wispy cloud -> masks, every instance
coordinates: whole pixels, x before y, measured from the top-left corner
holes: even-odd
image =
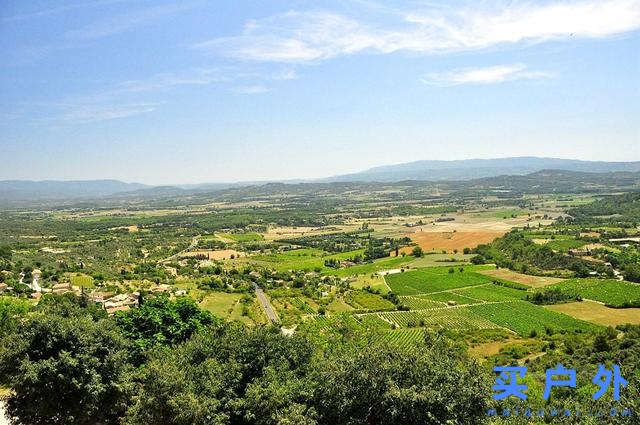
[[[74,123],[90,123],[130,117],[148,113],[154,111],[158,105],[153,103],[138,103],[140,104],[96,105],[68,105],[62,116],[62,120]]]
[[[442,73],[431,73],[424,76],[421,81],[429,85],[443,87],[460,85],[465,84],[493,84],[524,79],[529,79],[552,78],[554,74],[540,71],[527,71],[525,64],[515,64],[511,65],[503,65],[487,67],[464,68]]]
[[[265,86],[259,85],[253,85],[251,86],[244,86],[238,87],[233,89],[234,93],[248,95],[262,94],[271,91],[271,89]]]
[[[80,9],[96,7],[125,2],[131,0],[96,0],[92,1],[68,4],[61,6],[41,9],[30,12],[0,18],[0,21],[5,22],[14,22],[45,17],[52,15],[74,11]]]
[[[284,71],[280,72],[279,72],[272,75],[271,79],[278,81],[279,80],[285,81],[288,80],[295,80],[299,78],[298,74],[297,74],[296,70],[292,69]]]
[[[186,71],[179,73],[167,73],[157,74],[145,79],[125,81],[119,84],[110,91],[113,92],[128,92],[132,93],[139,92],[150,92],[169,89],[180,86],[191,86],[208,85],[216,83],[228,82],[233,79],[231,70],[219,68],[200,68],[193,70]]]
[[[403,51],[426,53],[442,53],[482,49],[505,44],[540,42],[553,39],[584,38],[600,38],[637,30],[640,26],[640,0],[583,0],[579,1],[530,2],[516,1],[488,6],[486,2],[477,2],[463,8],[453,9],[440,7],[406,12],[400,20],[388,26],[372,25],[340,14],[329,12],[290,12],[247,22],[241,35],[217,38],[196,44],[194,48],[244,60],[286,62],[311,62],[368,51],[380,53]]]
[[[105,19],[75,30],[68,31],[65,35],[67,39],[84,40],[92,40],[125,32],[146,24],[154,22],[179,12],[189,10],[201,4],[201,1],[188,1],[175,4],[169,3],[144,8],[136,11]]]

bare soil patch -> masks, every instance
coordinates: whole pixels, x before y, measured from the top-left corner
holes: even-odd
[[[513,341],[511,340],[507,340],[503,341],[496,341],[478,344],[470,347],[468,351],[472,356],[480,358],[485,358],[499,353],[501,349]]]
[[[533,276],[515,272],[508,269],[493,269],[477,271],[482,274],[511,281],[524,284],[536,288],[548,286],[559,282],[565,279],[560,278]]]
[[[231,249],[226,249],[224,250],[206,250],[192,251],[186,252],[180,255],[181,258],[198,257],[204,257],[209,260],[223,260],[230,259],[232,255],[236,258],[243,257],[247,255],[242,252]]]
[[[465,232],[460,231],[450,232],[417,231],[407,235],[419,246],[425,251],[440,250],[452,251],[456,249],[461,252],[465,248],[473,248],[481,244],[486,244],[503,235],[505,232],[489,232],[485,231]],[[408,247],[401,251],[410,253],[412,248]]]
[[[619,309],[607,307],[599,303],[591,301],[584,301],[571,303],[551,305],[545,307],[551,310],[569,315],[578,319],[588,321],[606,326],[612,326],[629,323],[632,324],[640,324],[640,308],[633,308]]]

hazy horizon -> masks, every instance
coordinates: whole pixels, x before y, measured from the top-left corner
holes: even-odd
[[[444,2],[397,1],[393,5],[368,0],[270,3],[245,2],[91,0],[36,2],[6,1],[0,7],[0,52],[3,58],[0,76],[0,155],[4,160],[0,179],[51,180],[114,179],[155,185],[321,178],[360,171],[373,167],[422,160],[448,160],[526,156],[609,161],[640,161],[640,0],[619,0]]]
[[[41,182],[48,181],[63,182],[112,180],[130,184],[143,184],[151,187],[168,186],[195,186],[211,184],[241,184],[246,183],[295,182],[311,182],[322,181],[330,178],[365,172],[373,169],[397,166],[426,161],[421,159],[415,159],[410,161],[388,164],[380,164],[364,169],[349,171],[342,173],[327,175],[316,177],[294,176],[280,179],[270,178],[249,180],[209,181],[175,182],[167,181],[169,182],[156,183],[141,181],[127,180],[115,177],[94,178],[84,179],[71,178],[67,179],[16,179],[12,178],[6,179],[0,179],[0,181],[26,181]],[[490,160],[530,158],[576,161],[599,162],[616,162],[625,163],[640,162],[631,160],[625,161],[610,161],[588,160],[576,158],[540,157],[528,156],[522,156],[518,157],[477,158],[468,158],[448,160],[439,160],[435,159],[432,161],[441,161],[448,162],[463,161]],[[463,178],[454,180],[466,180]]]

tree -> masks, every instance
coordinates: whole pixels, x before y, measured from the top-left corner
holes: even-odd
[[[626,264],[623,273],[625,280],[633,282],[640,282],[640,264]]]
[[[7,412],[18,423],[34,425],[67,424],[86,424],[116,423],[125,411],[129,398],[130,384],[126,377],[130,369],[128,343],[108,318],[95,321],[88,315],[68,318],[55,315],[45,315],[41,313],[29,316],[19,324],[17,331],[0,341],[0,384],[11,388],[12,392],[7,401]]]
[[[32,306],[28,301],[9,297],[2,297],[0,300],[0,339],[14,330],[20,317],[24,315],[31,310]]]
[[[298,336],[286,337],[276,328],[257,328],[249,331],[241,325],[227,324],[209,328],[168,352],[157,351],[143,371],[140,392],[124,420],[124,424],[171,425],[194,425],[239,423],[264,424],[313,424],[314,412],[307,408],[305,401],[309,396],[308,383],[304,378],[308,369],[312,354],[312,346]]]
[[[413,248],[412,253],[413,256],[418,258],[423,256],[423,251],[421,247],[419,246],[417,246]]]
[[[148,299],[138,308],[123,312],[118,312],[115,316],[116,323],[126,337],[133,341],[138,350],[138,356],[142,356],[143,352],[157,345],[170,345],[185,341],[190,338],[193,333],[219,320],[214,317],[211,313],[198,307],[193,300],[186,298],[180,298],[175,301],[171,301],[165,295]]]
[[[0,263],[5,262],[9,262],[11,259],[12,255],[12,251],[9,245],[3,245],[1,246],[0,247]]]
[[[329,358],[319,367],[314,368],[314,391],[313,406],[318,415],[318,424],[348,424],[352,425],[379,424],[478,424],[483,422],[490,397],[491,379],[482,368],[444,340],[437,337],[428,344],[420,345],[405,352],[392,347],[370,346],[356,352],[347,351],[337,357]]]

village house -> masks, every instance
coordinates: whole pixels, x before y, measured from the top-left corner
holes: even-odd
[[[108,314],[112,314],[118,311],[125,311],[129,310],[133,306],[138,306],[139,293],[134,293],[132,294],[119,294],[105,300],[103,303],[105,309]]]

